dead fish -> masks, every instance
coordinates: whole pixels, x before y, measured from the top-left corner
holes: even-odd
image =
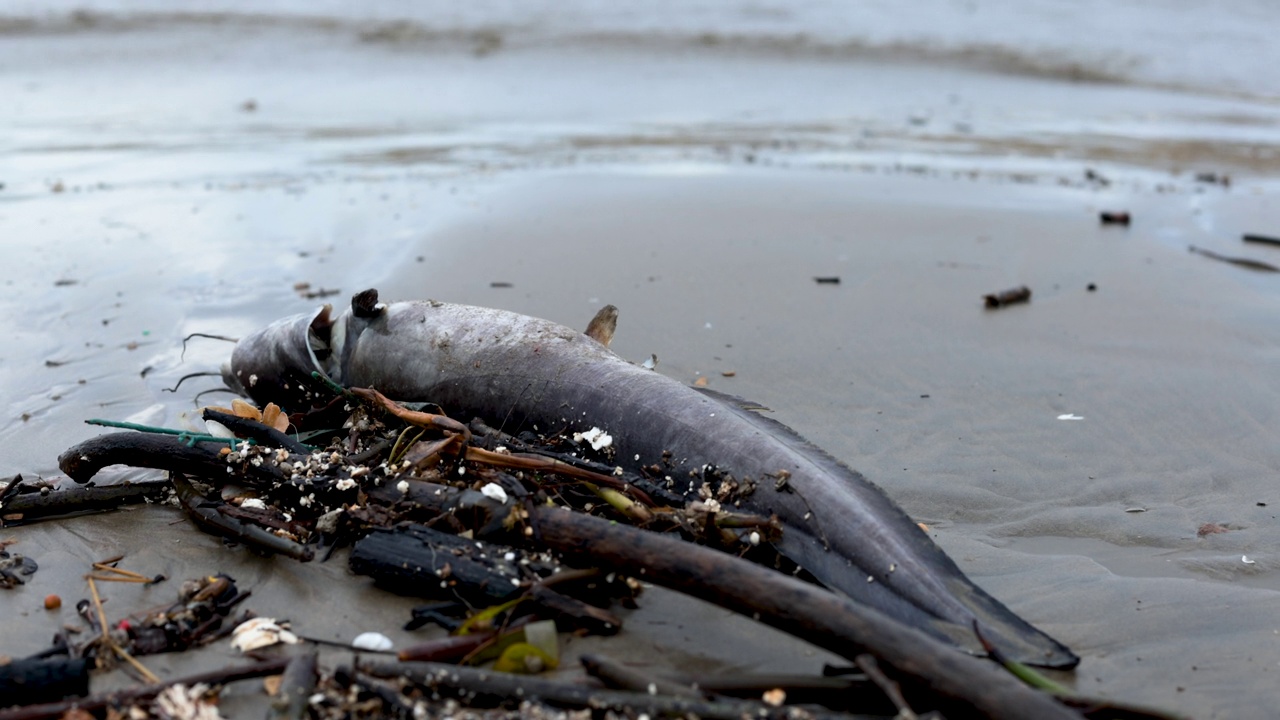
[[[584,431],[598,426],[613,437],[617,463],[633,468],[666,462],[677,491],[695,495],[709,466],[758,488],[742,502],[754,512],[777,515],[784,528],[777,549],[827,586],[902,621],[980,654],[972,628],[976,619],[986,637],[1010,657],[1037,666],[1071,668],[1079,661],[1069,649],[1026,622],[973,583],[878,486],[783,425],[752,410],[756,405],[706,390],[698,390],[616,356],[599,339],[549,321],[500,310],[427,301],[381,304],[374,289],[354,296],[351,310],[335,317],[328,305],[312,313],[283,319],[240,340],[222,374],[229,386],[263,404],[270,402],[294,408],[308,404],[309,374],[316,369],[341,386],[374,388],[399,401],[431,401],[464,418],[477,416],[503,430]]]

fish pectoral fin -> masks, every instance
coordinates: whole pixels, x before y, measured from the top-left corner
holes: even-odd
[[[601,308],[589,323],[584,334],[608,348],[617,326],[618,310],[614,305],[610,304]]]

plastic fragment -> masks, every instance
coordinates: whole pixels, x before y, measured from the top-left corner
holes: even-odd
[[[483,486],[480,491],[484,496],[497,501],[503,504],[507,504],[508,496],[506,492],[501,486],[491,482]]]
[[[366,632],[359,634],[351,643],[352,648],[374,651],[388,651],[393,649],[394,645],[390,638],[380,633],[374,632]]]

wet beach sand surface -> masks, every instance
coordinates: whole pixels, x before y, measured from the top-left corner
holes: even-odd
[[[185,14],[138,5],[42,7],[0,18],[1,225],[5,237],[0,474],[59,478],[56,455],[100,430],[82,423],[90,417],[179,426],[216,379],[195,379],[167,392],[183,374],[218,368],[231,346],[182,338],[193,331],[238,336],[272,320],[376,286],[385,300],[428,298],[505,308],[581,328],[605,302],[621,308],[615,352],[637,362],[657,353],[661,373],[751,399],[886,489],[981,586],[1084,658],[1076,672],[1058,677],[1084,692],[1210,718],[1268,717],[1280,675],[1280,443],[1280,277],[1188,253],[1188,245],[1280,265],[1280,249],[1240,243],[1242,232],[1280,235],[1280,98],[1214,44],[1191,44],[1200,10],[1112,6],[1113,18],[1163,29],[1127,57],[1101,39],[1074,56],[1040,38],[944,37],[905,42],[884,9],[867,36],[799,34],[795,27],[853,32],[824,23],[823,4],[704,7],[672,20],[571,5],[568,14],[452,13],[377,4],[363,16],[258,10],[232,3]],[[347,572],[343,555],[325,564],[261,558],[196,531],[174,508],[145,507],[0,531],[41,566],[24,587],[0,592],[0,652],[17,657],[40,651],[74,612],[90,562],[123,552],[128,569],[180,579],[221,571],[236,577],[258,615],[290,618],[301,634],[340,641],[374,629],[405,645],[421,636],[398,630],[418,600],[387,595]],[[723,611],[657,589],[647,592],[619,638],[569,641],[569,655],[597,648],[660,669],[818,671],[829,655]],[[235,661],[222,642],[196,652],[147,659],[165,677]],[[172,600],[171,582],[150,588],[110,587],[109,616]],[[1279,19],[1268,6],[1246,4],[1230,30],[1246,41]],[[1182,43],[1222,77],[1196,76],[1159,61]],[[1056,20],[1033,3],[1033,10],[995,9],[1048,37]],[[982,295],[1026,284],[1032,302],[988,311]],[[258,701],[246,685],[228,690],[226,713]],[[1099,225],[1102,210],[1130,211],[1129,227]],[[68,601],[58,613],[41,609],[50,592]],[[117,673],[94,688],[129,682]]]

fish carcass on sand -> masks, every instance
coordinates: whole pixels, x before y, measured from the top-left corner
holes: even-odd
[[[341,386],[375,388],[394,400],[434,402],[459,418],[479,417],[507,431],[528,429],[584,431],[597,426],[613,436],[617,462],[633,469],[668,460],[675,478],[710,465],[740,480],[755,479],[757,488],[742,504],[756,512],[776,515],[784,527],[778,550],[828,586],[895,618],[977,652],[980,648],[972,630],[975,619],[987,639],[1011,658],[1033,665],[1070,668],[1079,660],[1070,650],[1026,622],[970,581],[932,541],[879,487],[781,424],[758,414],[732,398],[695,389],[622,359],[593,337],[545,320],[499,310],[428,301],[381,304],[372,290],[355,295],[351,309],[334,318],[328,306],[309,314],[285,318],[240,340],[223,372],[226,383],[262,404],[272,400],[286,407],[304,407],[311,372],[318,370]],[[592,335],[607,342],[612,325]]]

